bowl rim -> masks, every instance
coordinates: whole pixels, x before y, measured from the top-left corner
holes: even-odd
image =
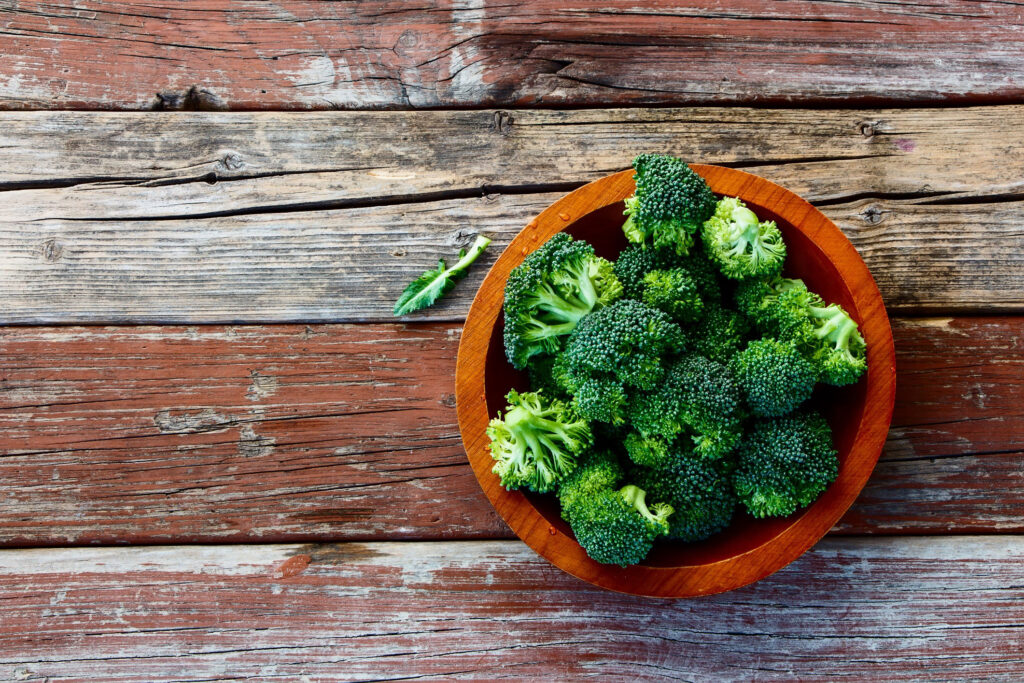
[[[757,197],[757,203],[770,208],[811,240],[833,264],[850,293],[862,318],[860,329],[867,343],[868,364],[864,410],[840,475],[813,506],[817,514],[800,514],[776,536],[745,552],[705,564],[665,566],[634,565],[624,568],[592,561],[574,539],[549,523],[520,491],[506,491],[491,470],[493,461],[487,448],[486,428],[489,420],[485,389],[486,361],[493,329],[502,310],[504,285],[510,272],[526,255],[585,215],[626,199],[635,189],[632,168],[600,178],[556,200],[517,234],[487,273],[473,301],[463,327],[456,367],[456,408],[462,440],[476,478],[497,512],[523,542],[557,567],[596,586],[625,593],[655,597],[694,597],[732,590],[764,578],[798,558],[826,534],[856,499],[877,463],[891,423],[895,397],[895,350],[889,320],[878,287],[853,245],[830,219],[798,195],[759,176],[723,166],[690,164],[719,195]]]

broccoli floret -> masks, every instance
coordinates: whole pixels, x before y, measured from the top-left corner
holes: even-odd
[[[670,441],[656,435],[645,436],[637,432],[630,432],[622,442],[629,458],[636,464],[651,467],[665,466],[674,455],[670,447]]]
[[[664,374],[663,357],[678,350],[685,343],[682,331],[666,314],[634,300],[623,299],[584,318],[570,336],[564,353],[570,385],[575,385],[580,392],[586,380],[596,379],[603,383],[604,391],[608,390],[609,382],[616,382],[623,387],[621,395],[625,395],[630,387],[649,389],[657,385]],[[587,401],[577,403],[578,408],[590,419],[599,419],[614,411],[602,405],[594,412],[587,412],[597,399],[595,392],[588,392]],[[618,406],[620,393],[609,394],[611,402]]]
[[[714,261],[725,276],[737,280],[755,277],[765,277],[777,274],[781,271],[786,254],[786,249],[781,232],[774,221],[759,221],[757,216],[738,198],[726,197],[718,202],[714,215],[703,224],[702,238],[709,257]]]
[[[823,417],[815,412],[803,412],[784,417],[756,420],[737,449],[738,465],[733,477],[734,488],[740,500],[754,517],[786,516],[813,502],[838,475],[839,462],[832,442],[831,431]]]
[[[647,274],[655,270],[661,270],[671,268],[679,264],[680,259],[672,250],[664,249],[645,248],[641,245],[630,245],[621,251],[614,263],[614,272],[623,287],[623,297],[639,300],[643,300],[644,279]]]
[[[740,390],[729,369],[724,365],[698,355],[692,355],[678,360],[670,366],[663,381],[652,391],[635,393],[627,405],[627,413],[635,429],[646,437],[657,436],[669,441],[686,431],[692,439],[695,450],[700,456],[715,459],[728,454],[737,444],[742,434],[742,419]]]
[[[636,193],[626,200],[624,232],[629,241],[642,244],[651,241],[656,248],[670,247],[680,254],[687,254],[694,243],[694,238],[700,226],[714,214],[716,200],[707,183],[682,160],[668,156],[648,154],[641,154],[634,159]]]
[[[559,369],[556,363],[558,356],[543,356],[534,358],[528,365],[527,372],[531,391],[543,393],[546,397],[570,400],[571,398],[560,376]]]
[[[638,486],[648,491],[652,498],[664,501],[673,507],[674,512],[669,519],[669,530],[668,537],[688,542],[703,540],[727,527],[731,520],[737,501],[727,470],[722,461],[711,461],[691,455],[681,454],[671,459],[666,465],[653,468],[647,467],[636,467],[630,474],[631,480]]]
[[[572,407],[556,399],[549,399],[538,393],[519,393],[513,390],[508,393],[506,412],[491,420],[487,429],[492,457],[495,461],[492,471],[499,476],[503,486],[509,490],[524,487],[537,492],[549,492],[575,468],[577,459],[592,443],[593,435],[587,422],[579,416]]]
[[[616,488],[624,477],[625,473],[615,454],[607,450],[591,451],[579,463],[577,467],[561,484],[558,489],[558,496],[563,509],[569,509],[577,499],[586,500],[593,498],[602,491]],[[567,515],[563,512],[563,517],[568,521]]]
[[[643,301],[649,305],[667,313],[677,320],[683,322],[693,322],[699,319],[703,312],[704,304],[696,281],[685,268],[674,268],[663,270],[653,270],[644,277]]]
[[[622,293],[622,287],[614,273],[612,263],[594,255],[593,247],[586,242],[573,240],[568,234],[559,233],[530,255],[511,272],[505,287],[504,310],[504,342],[507,358],[516,369],[523,369],[529,358],[535,355],[556,353],[581,319],[592,311],[618,299]]]
[[[573,397],[573,402],[578,411],[588,419],[613,424],[621,424],[624,420],[624,410],[627,399],[626,389],[618,379],[609,375],[589,377],[578,384]]]
[[[706,302],[721,302],[722,280],[717,269],[706,254],[703,245],[696,245],[689,255],[680,257],[676,266],[685,268],[695,280],[702,298]]]
[[[695,326],[696,333],[693,338],[694,351],[710,359],[726,364],[744,347],[745,339],[750,330],[748,321],[737,312],[713,303],[705,303],[704,314],[699,324]]]
[[[619,490],[605,489],[590,497],[573,497],[563,511],[579,543],[591,558],[600,563],[628,566],[639,563],[647,556],[656,538],[666,534],[669,528],[668,520],[673,511],[672,506],[660,502],[650,507],[646,503],[646,492],[634,485],[628,485]]]
[[[824,382],[839,386],[855,382],[866,369],[866,348],[856,324],[838,304],[827,305],[817,294],[810,292],[801,280],[777,277],[769,280],[751,280],[742,282],[737,289],[736,298],[738,307],[753,319],[761,331],[778,339],[795,341],[801,351],[813,364]]]
[[[755,415],[766,417],[780,416],[790,413],[811,396],[818,374],[814,366],[806,360],[792,340],[784,342],[773,339],[763,339],[750,342],[747,347],[733,359],[731,368],[746,396],[749,407]]]

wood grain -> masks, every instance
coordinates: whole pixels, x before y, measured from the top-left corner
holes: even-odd
[[[890,308],[899,311],[1018,311],[1024,306],[1024,251],[1020,178],[1024,177],[1024,108],[837,111],[686,110],[550,112],[468,112],[174,115],[167,118],[119,114],[48,113],[12,114],[0,137],[0,186],[10,188],[0,209],[0,288],[6,293],[0,323],[384,321],[405,283],[483,231],[497,242],[452,297],[416,319],[461,319],[493,256],[535,215],[566,191],[589,179],[626,167],[637,150],[667,151],[734,165],[769,164],[751,169],[819,203],[855,243],[870,267]]]
[[[453,376],[459,324],[378,325],[0,328],[0,500],[0,544],[19,545],[416,538],[421,539],[507,537],[511,533],[492,510],[468,467],[456,425]],[[1024,532],[1021,434],[1024,430],[1024,317],[1004,318],[908,319],[894,321],[899,381],[892,432],[872,480],[837,528],[844,533]]]
[[[816,103],[857,100],[879,102],[989,101],[1019,99],[1024,91],[1024,28],[1017,3],[957,1],[911,4],[871,1],[852,3],[724,1],[711,6],[693,1],[636,3],[539,0],[525,5],[484,0],[411,6],[394,0],[342,3],[304,0],[252,3],[223,0],[200,0],[186,7],[170,2],[131,3],[121,0],[31,1],[6,10],[0,54],[0,97],[8,108],[116,109],[297,109],[704,103]]]
[[[1024,542],[1020,536],[936,538],[826,539],[798,561],[756,585],[701,600],[640,599],[591,588],[546,563],[517,541],[78,549],[0,551],[0,591],[6,627],[0,631],[0,676],[7,680],[50,681],[344,680],[400,680],[409,678],[665,680],[783,681],[888,680],[1017,680],[1024,676],[1024,592],[1019,584]]]

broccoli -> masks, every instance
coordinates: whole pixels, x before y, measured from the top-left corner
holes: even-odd
[[[656,435],[645,436],[637,432],[629,432],[623,441],[623,445],[630,459],[636,464],[651,467],[663,466],[669,462],[674,455],[670,447],[670,441]]]
[[[564,511],[571,508],[576,499],[590,500],[603,490],[616,488],[624,477],[625,473],[617,457],[610,450],[591,451],[579,463],[577,467],[561,484],[558,489],[558,496]],[[567,515],[563,512],[563,517],[568,521]]]
[[[625,201],[627,219],[622,229],[630,242],[645,244],[650,238],[655,248],[671,247],[680,255],[688,254],[694,242],[694,238],[701,225],[713,215],[716,203],[715,197],[705,181],[680,159],[664,155],[642,154],[634,159],[636,187],[635,193]]]
[[[704,307],[697,282],[685,268],[673,268],[665,270],[653,270],[644,277],[643,301],[649,305],[667,313],[677,320],[683,322],[694,322],[701,317]]]
[[[737,449],[738,463],[733,476],[733,486],[740,500],[754,517],[786,516],[813,502],[838,475],[839,462],[831,437],[831,430],[822,416],[816,412],[802,412],[783,417],[756,420]]]
[[[576,394],[575,406],[589,419],[618,422],[622,417],[622,398],[629,388],[652,389],[664,376],[663,358],[681,348],[685,342],[682,330],[664,313],[635,300],[623,299],[597,311],[583,319],[570,336],[564,352],[568,388]],[[591,385],[584,390],[584,384],[589,380],[596,380],[599,384]],[[621,385],[621,390],[611,391],[612,382]]]
[[[527,367],[527,372],[531,391],[543,393],[547,398],[572,399],[563,383],[563,378],[560,374],[560,368],[556,363],[560,356],[541,356],[534,359]]]
[[[593,247],[586,242],[573,240],[568,234],[558,233],[530,255],[512,271],[506,283],[504,305],[504,343],[508,360],[516,369],[523,369],[530,357],[539,354],[553,354],[560,350],[566,337],[571,333],[582,318],[597,308],[610,304],[622,295],[622,287],[614,273],[611,262],[594,255]]]
[[[689,255],[678,258],[677,267],[685,268],[695,280],[702,298],[706,302],[721,302],[722,280],[718,270],[709,259],[702,245],[696,245]]]
[[[839,304],[827,305],[818,295],[808,290],[801,280],[776,277],[769,280],[751,280],[742,282],[735,293],[739,308],[752,318],[762,332],[782,340],[793,340],[815,367],[824,382],[839,386],[856,382],[866,368],[866,348],[856,324]]]
[[[654,436],[669,440],[685,432],[690,434],[696,451],[700,456],[715,459],[728,454],[737,444],[742,434],[742,414],[740,408],[740,390],[728,367],[698,355],[691,355],[675,361],[669,368],[663,381],[652,391],[635,393],[627,405],[627,414],[635,429],[644,437]]]
[[[709,257],[717,264],[721,272],[727,277],[738,280],[755,277],[765,277],[777,274],[781,271],[786,251],[781,232],[774,221],[759,222],[758,217],[737,198],[725,197],[718,202],[714,215],[703,224],[702,238]]]
[[[692,339],[694,351],[710,359],[726,364],[743,348],[745,338],[749,331],[749,325],[746,319],[737,312],[723,307],[715,303],[705,303],[703,318],[695,328],[696,332]]]
[[[818,374],[813,365],[805,359],[792,340],[784,342],[773,339],[761,339],[749,343],[746,349],[733,358],[731,368],[746,396],[748,405],[755,415],[766,417],[780,416],[791,412],[811,396]]]
[[[591,558],[600,563],[617,564],[623,567],[641,562],[650,551],[656,538],[666,534],[669,529],[668,520],[673,511],[672,506],[660,502],[650,507],[646,504],[646,492],[633,485],[628,485],[617,491],[611,488],[603,489],[592,495],[571,497],[563,511],[577,540]]]
[[[638,486],[646,490],[655,499],[667,502],[674,510],[669,520],[668,537],[688,542],[703,540],[727,527],[731,520],[737,501],[727,470],[721,461],[711,461],[690,455],[681,455],[671,459],[668,464],[657,467],[636,467],[630,474],[631,480]]]
[[[643,300],[644,280],[645,276],[652,271],[667,269],[679,265],[680,259],[672,250],[664,249],[645,248],[641,245],[632,244],[622,250],[614,263],[614,272],[623,286],[623,297],[638,300]]]
[[[492,471],[500,477],[501,483],[506,489],[525,488],[538,492],[552,491],[575,467],[577,459],[592,443],[593,435],[587,422],[580,417],[572,407],[556,399],[549,399],[538,393],[519,393],[512,389],[506,397],[508,403],[505,414],[491,420],[487,429],[492,457],[495,461]]]

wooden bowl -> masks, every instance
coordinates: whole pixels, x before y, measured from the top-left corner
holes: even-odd
[[[623,200],[634,192],[633,170],[627,170],[590,183],[555,202],[518,234],[490,270],[476,295],[463,330],[456,370],[456,401],[461,434],[473,470],[489,500],[519,538],[554,565],[594,585],[631,594],[664,597],[689,597],[731,590],[763,578],[796,559],[822,537],[843,515],[866,483],[879,457],[892,418],[895,390],[894,346],[888,318],[878,288],[853,246],[830,220],[801,197],[758,176],[725,167],[692,165],[716,194],[741,197],[762,219],[776,219],[787,245],[786,275],[801,278],[828,301],[841,304],[859,325],[867,345],[868,371],[857,384],[842,388],[820,387],[808,403],[822,412],[832,427],[841,465],[838,478],[813,505],[786,518],[756,520],[738,508],[731,527],[705,541],[691,544],[661,540],[642,564],[625,568],[597,563],[585,554],[562,519],[556,497],[504,490],[494,474],[485,431],[490,418],[505,408],[505,395],[510,388],[527,389],[525,374],[514,370],[505,358],[502,337],[503,288],[511,269],[560,230],[591,242],[599,255],[614,259],[626,243],[621,231]]]

